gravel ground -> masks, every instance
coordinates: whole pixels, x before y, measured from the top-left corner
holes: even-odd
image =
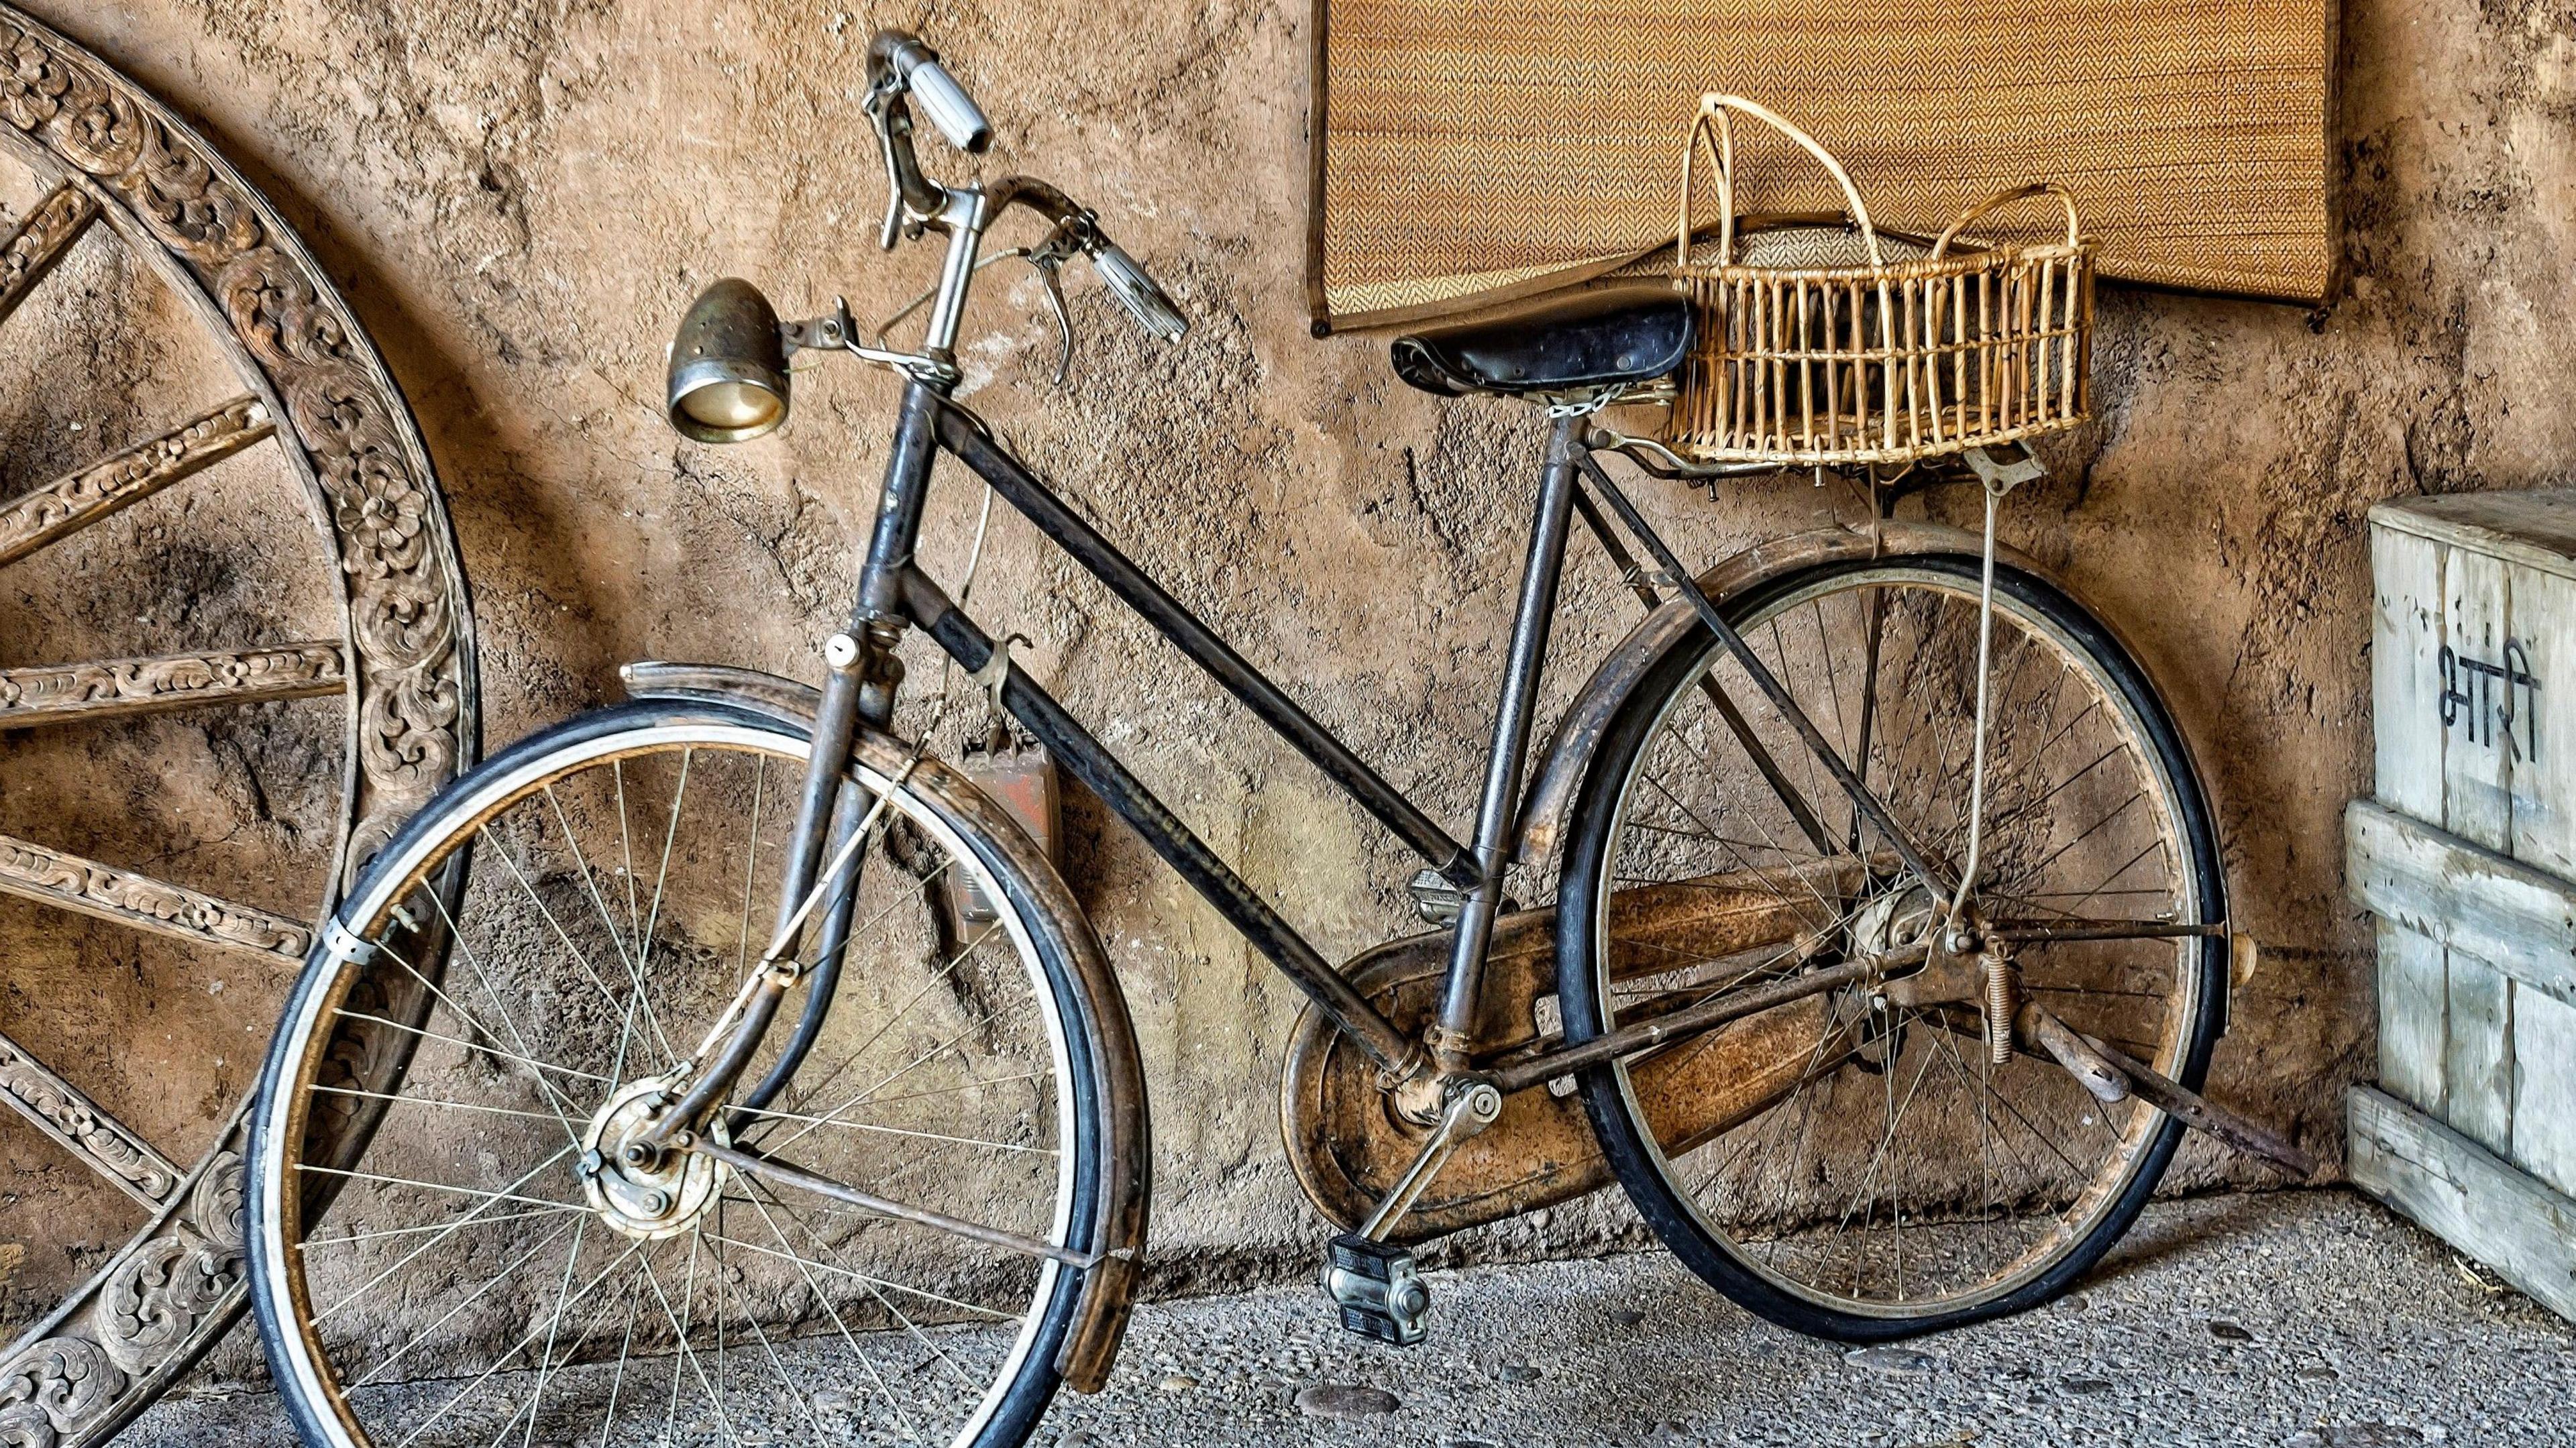
[[[1141,1308],[1110,1393],[1061,1398],[1037,1442],[1064,1448],[1195,1448],[1307,1443],[1343,1448],[1594,1448],[1598,1445],[2283,1445],[2554,1445],[2576,1442],[2576,1330],[2524,1298],[2477,1281],[2440,1242],[2349,1192],[2310,1192],[2219,1198],[2157,1206],[2081,1292],[2035,1314],[1899,1346],[1851,1352],[1770,1327],[1727,1304],[1660,1254],[1436,1274],[1433,1339],[1415,1350],[1391,1349],[1341,1334],[1311,1291],[1284,1289]],[[134,1444],[235,1448],[288,1438],[273,1397],[195,1388],[156,1408],[130,1431]]]

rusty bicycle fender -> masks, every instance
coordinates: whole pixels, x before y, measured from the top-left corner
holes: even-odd
[[[913,775],[988,833],[1037,892],[1039,908],[1059,916],[1078,988],[1089,997],[1082,1027],[1097,1083],[1094,1124],[1102,1144],[1102,1191],[1094,1209],[1091,1247],[1099,1261],[1085,1270],[1073,1320],[1054,1362],[1065,1383],[1081,1393],[1099,1392],[1116,1357],[1141,1277],[1148,1225],[1151,1153],[1145,1082],[1132,1022],[1118,978],[1067,885],[1017,819],[958,771],[934,756],[922,756]],[[620,676],[633,697],[720,705],[750,711],[810,731],[820,694],[809,685],[765,672],[723,665],[640,662],[622,666]],[[862,729],[855,744],[858,759],[891,777],[915,754],[911,744]]]

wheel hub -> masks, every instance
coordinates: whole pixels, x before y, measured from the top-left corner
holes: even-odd
[[[687,1233],[718,1197],[730,1170],[718,1161],[698,1153],[648,1147],[640,1137],[677,1095],[672,1083],[658,1077],[635,1081],[613,1094],[594,1116],[584,1136],[579,1169],[589,1205],[617,1232],[646,1241],[661,1240]],[[720,1145],[731,1145],[720,1113],[705,1130]]]
[[[1868,904],[1852,919],[1852,956],[1885,955],[1923,942],[1932,930],[1937,914],[1937,901],[1917,882],[1883,892]]]

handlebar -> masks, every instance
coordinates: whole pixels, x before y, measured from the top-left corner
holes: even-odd
[[[873,36],[868,54],[873,81],[911,92],[931,121],[956,148],[978,155],[988,149],[993,135],[990,122],[966,90],[944,68],[937,53],[914,36],[900,30],[884,30]]]
[[[1163,342],[1176,341],[1186,333],[1188,324],[1174,302],[1142,267],[1113,242],[1102,236],[1096,246],[1086,248],[1096,271],[1116,299],[1147,332]]]
[[[1088,257],[1120,306],[1151,335],[1168,343],[1185,334],[1188,323],[1172,300],[1133,258],[1100,231],[1095,214],[1050,184],[1023,176],[1006,177],[987,189],[958,191],[940,185],[923,174],[913,144],[908,98],[916,99],[933,124],[962,151],[981,152],[991,144],[992,126],[975,102],[943,67],[936,52],[909,32],[890,29],[877,32],[869,43],[870,112],[876,123],[891,190],[881,243],[890,251],[902,235],[917,235],[925,225],[950,230],[965,247],[965,268],[942,282],[943,296],[953,288],[958,302],[973,271],[975,236],[1013,205],[1025,206],[1049,221],[1055,237],[1030,258],[1048,274],[1076,248]],[[934,332],[941,314],[953,320],[954,310],[934,311]]]
[[[1172,299],[1134,259],[1099,229],[1096,216],[1049,183],[1025,176],[1011,176],[997,183],[987,196],[996,215],[1013,204],[1025,206],[1045,218],[1090,258],[1098,275],[1124,309],[1147,332],[1163,342],[1176,341],[1187,332],[1188,322]]]

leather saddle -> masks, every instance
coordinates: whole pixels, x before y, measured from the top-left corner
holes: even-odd
[[[1694,311],[1686,298],[1666,285],[1642,285],[1582,291],[1504,315],[1435,328],[1397,338],[1390,347],[1394,370],[1410,385],[1443,396],[1478,394],[1583,398],[1613,388],[1653,381],[1678,368],[1694,337]]]

